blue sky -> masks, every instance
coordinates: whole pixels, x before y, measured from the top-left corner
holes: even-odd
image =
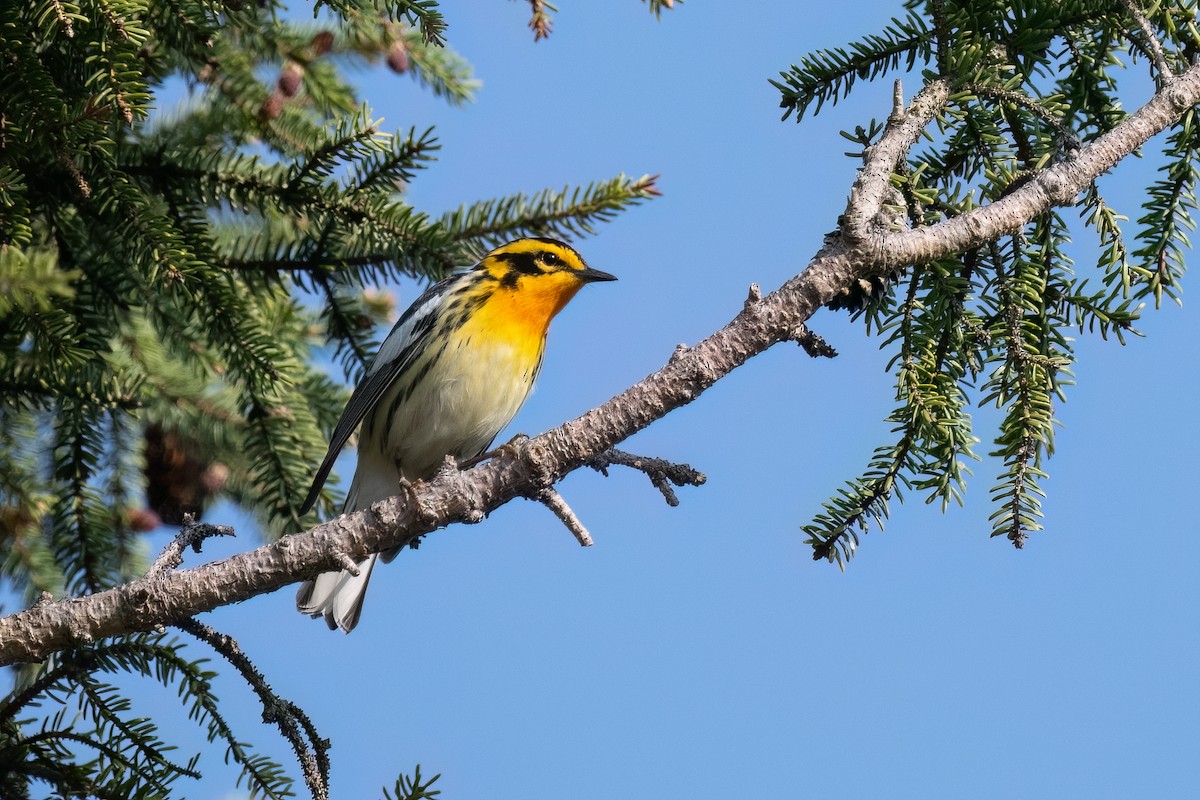
[[[418,761],[451,799],[995,797],[1058,798],[1187,797],[1200,781],[1196,563],[1200,562],[1193,507],[1198,475],[1196,316],[1172,305],[1148,315],[1127,347],[1084,337],[1050,472],[1046,527],[1020,552],[988,536],[993,462],[977,465],[966,508],[943,514],[917,500],[896,509],[885,533],[870,533],[847,572],[811,559],[798,527],[886,441],[893,391],[878,344],[842,314],[821,311],[811,323],[841,354],[835,361],[812,361],[794,346],[780,346],[739,370],[700,399],[627,442],[626,449],[689,463],[709,475],[706,487],[680,490],[681,507],[669,509],[640,474],[577,472],[560,487],[597,542],[584,551],[544,507],[516,500],[479,525],[445,530],[375,574],[360,627],[348,637],[295,613],[290,590],[206,615],[206,621],[235,636],[280,693],[302,705],[332,741],[334,798],[372,797]],[[888,114],[891,82],[861,86],[854,99],[800,125],[779,120],[778,93],[766,82],[807,52],[876,31],[901,3],[865,2],[829,15],[810,3],[688,3],[656,22],[636,0],[563,1],[550,40],[533,43],[524,2],[446,3],[450,42],[473,62],[484,85],[473,107],[449,109],[407,78],[382,70],[360,74],[365,98],[392,131],[435,124],[443,146],[438,163],[412,181],[410,199],[435,214],[473,199],[631,174],[660,173],[663,197],[625,214],[578,245],[592,266],[618,274],[620,282],[590,287],[555,321],[538,389],[507,433],[538,433],[595,405],[662,365],[678,342],[693,343],[735,315],[752,280],[771,290],[804,266],[842,210],[855,165],[837,131]],[[290,760],[247,689],[230,679],[219,689],[244,738]],[[217,800],[240,796],[219,757],[206,759],[206,781],[188,797]],[[213,542],[208,558],[256,544],[252,524],[223,504],[206,518],[238,525],[238,542]],[[1129,169],[1106,179],[1115,204],[1134,218],[1139,197]],[[974,417],[985,440],[995,413],[981,409]],[[402,308],[421,288],[407,283],[397,289]],[[157,714],[176,701],[147,692]]]

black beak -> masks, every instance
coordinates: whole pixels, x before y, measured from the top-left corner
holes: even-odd
[[[617,280],[616,276],[602,271],[590,268],[585,268],[575,272],[576,277],[582,282],[612,281]]]

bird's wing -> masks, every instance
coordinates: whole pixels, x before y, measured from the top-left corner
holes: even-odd
[[[438,310],[443,301],[443,281],[427,290],[401,317],[383,342],[378,352],[351,396],[343,413],[332,434],[329,449],[314,478],[312,485],[300,510],[302,515],[312,508],[336,459],[354,431],[395,381],[399,379],[425,349],[432,334]]]

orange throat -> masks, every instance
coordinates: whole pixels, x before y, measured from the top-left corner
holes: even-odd
[[[490,339],[504,341],[519,349],[531,348],[540,351],[552,319],[584,285],[569,274],[563,274],[560,280],[542,276],[536,281],[529,281],[515,287],[500,285],[466,325],[474,329],[468,333],[478,333]]]

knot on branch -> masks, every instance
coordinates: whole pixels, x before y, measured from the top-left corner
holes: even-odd
[[[1062,205],[1072,200],[1076,193],[1065,176],[1057,172],[1051,171],[1043,174],[1041,186],[1054,205]]]
[[[523,436],[523,440],[518,444],[516,439],[499,449],[508,451],[525,469],[531,481],[538,490],[550,487],[555,482],[556,477],[548,465],[547,451],[544,446]]]
[[[151,599],[151,591],[146,581],[142,580],[126,585],[124,593],[125,601],[122,606],[123,617],[131,623],[135,624],[143,622],[152,616]]]
[[[1167,89],[1166,96],[1173,110],[1179,115],[1192,106],[1192,99],[1189,92],[1185,88],[1178,86],[1172,86]]]
[[[744,303],[744,308],[749,308],[760,302],[762,299],[762,295],[760,287],[756,282],[749,284],[748,295]]]

